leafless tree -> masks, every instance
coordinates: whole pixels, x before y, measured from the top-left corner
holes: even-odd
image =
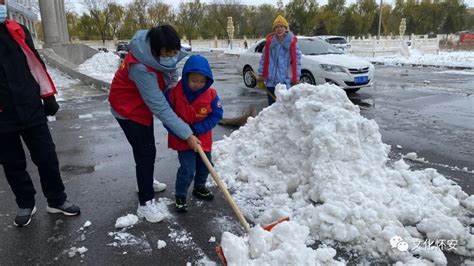
[[[115,3],[115,0],[82,0],[82,3],[85,7],[93,19],[95,23],[104,45],[105,45],[105,42],[107,31],[109,28],[109,23],[111,16],[110,7],[109,9],[109,4]]]
[[[204,12],[204,4],[201,3],[200,0],[195,0],[192,2],[181,3],[179,7],[179,13],[177,17],[177,22],[178,26],[186,36],[190,45],[198,27],[199,27],[199,23],[203,16]]]
[[[129,13],[133,14],[133,19],[136,21],[138,28],[142,29],[146,29],[150,27],[149,18],[147,15],[148,8],[149,8],[151,4],[151,0],[134,0],[133,2],[129,4]]]
[[[226,34],[229,40],[231,39],[227,30],[227,18],[232,17],[235,24],[244,12],[245,6],[241,5],[239,0],[214,0],[212,4],[208,6],[209,16],[213,18],[217,23],[218,27],[222,29]]]
[[[155,26],[160,25],[166,23],[171,24],[173,20],[174,16],[171,5],[162,2],[158,0],[156,0],[152,3],[151,3],[149,7],[147,12],[149,21],[151,25],[151,26]]]

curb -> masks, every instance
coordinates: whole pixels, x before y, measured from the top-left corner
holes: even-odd
[[[436,65],[424,64],[408,63],[404,63],[388,64],[381,62],[374,61],[370,61],[372,64],[377,65],[399,66],[421,67],[438,68],[443,68],[457,70],[474,70],[474,67],[460,66],[452,66]]]
[[[52,66],[69,75],[73,78],[79,79],[84,85],[92,86],[103,91],[108,92],[111,84],[107,82],[88,76],[78,71],[78,66],[66,60],[54,52],[51,48],[44,49],[38,50],[47,64]]]

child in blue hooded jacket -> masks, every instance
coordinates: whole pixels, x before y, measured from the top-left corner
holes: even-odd
[[[185,122],[189,124],[193,132],[201,142],[201,146],[209,160],[211,161],[212,140],[212,130],[223,117],[223,110],[218,96],[215,89],[210,87],[214,81],[212,72],[209,63],[205,57],[198,55],[192,55],[187,61],[183,67],[182,78],[174,88],[170,89],[167,93],[167,98],[171,106],[177,115]],[[177,174],[175,186],[176,208],[179,212],[183,212],[187,210],[186,198],[188,189],[194,179],[194,184],[193,195],[198,198],[206,200],[212,200],[214,196],[205,186],[209,172],[201,158],[186,142],[176,136],[173,132],[169,130],[168,139],[168,147],[177,151],[180,164]]]

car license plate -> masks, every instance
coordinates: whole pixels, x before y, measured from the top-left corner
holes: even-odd
[[[368,82],[368,76],[358,76],[360,77],[355,77],[354,79],[354,83],[357,84],[363,84]]]

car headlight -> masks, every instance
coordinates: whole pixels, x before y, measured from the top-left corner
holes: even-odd
[[[321,69],[325,70],[323,71],[332,72],[341,72],[345,73],[346,72],[344,68],[340,66],[334,65],[324,64],[320,64]]]

